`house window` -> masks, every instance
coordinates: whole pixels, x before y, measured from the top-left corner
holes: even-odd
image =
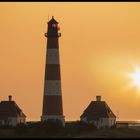
[[[103,123],[103,119],[101,119],[101,125]]]
[[[112,120],[110,120],[110,124],[112,125]]]
[[[115,122],[112,118],[111,123],[111,125],[115,124]]]
[[[113,124],[115,124],[115,120],[113,120]]]

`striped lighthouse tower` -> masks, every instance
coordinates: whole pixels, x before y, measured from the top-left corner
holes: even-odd
[[[58,38],[62,35],[57,31],[59,30],[58,23],[54,18],[53,16],[52,18],[48,23],[48,31],[49,32],[45,33],[45,37],[47,37],[47,48],[46,63],[45,74],[44,91],[43,104],[43,108],[42,112],[41,121],[54,120],[60,120],[62,123],[64,127],[65,123],[65,122],[63,114],[62,100],[61,85],[60,65],[59,56],[59,45]]]

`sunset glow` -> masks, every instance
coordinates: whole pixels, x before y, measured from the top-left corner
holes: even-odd
[[[130,86],[131,87],[135,87],[138,93],[139,92],[140,94],[140,66],[139,68],[138,66],[134,68],[134,71],[127,74],[130,79],[131,79]]]
[[[44,85],[47,40],[44,35],[47,31],[47,22],[51,19],[52,15],[59,23],[61,36],[59,39],[59,51],[60,57],[63,107],[64,113],[66,120],[79,120],[80,116],[83,111],[91,101],[95,100],[96,95],[101,95],[103,100],[105,100],[116,115],[119,111],[119,120],[140,120],[140,98],[138,98],[140,91],[140,68],[137,67],[140,66],[140,2],[1,2],[0,5],[0,100],[7,100],[8,95],[12,95],[13,98],[27,116],[27,120],[40,120],[42,108]],[[136,68],[129,63],[132,62],[137,64]]]

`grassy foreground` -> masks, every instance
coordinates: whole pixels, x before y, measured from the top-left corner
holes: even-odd
[[[47,123],[41,123],[37,122],[39,123],[33,123],[26,125],[20,125],[16,127],[6,127],[0,128],[0,138],[140,138],[140,131],[135,130],[127,128],[120,128],[100,129],[98,130],[91,125],[87,125],[80,122],[67,123],[65,127],[63,128],[61,125],[52,123],[48,123],[48,125],[45,124]]]

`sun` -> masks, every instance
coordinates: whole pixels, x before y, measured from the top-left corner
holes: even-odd
[[[129,87],[135,87],[140,94],[140,67],[136,66],[135,66],[133,71],[128,73],[127,72],[127,77],[131,80],[130,83]]]

